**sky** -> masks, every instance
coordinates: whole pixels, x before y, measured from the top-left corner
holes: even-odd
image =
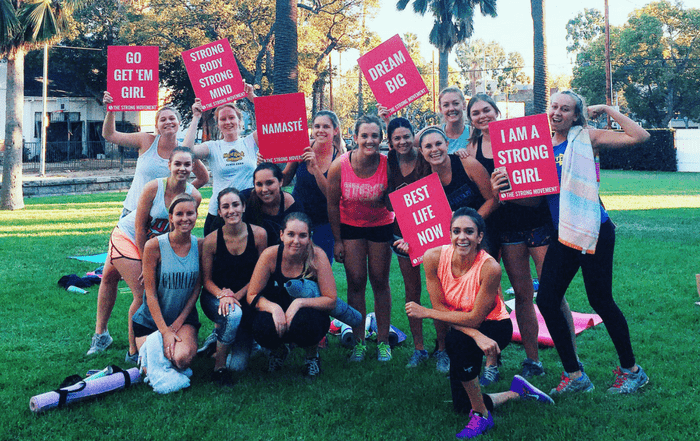
[[[483,17],[477,9],[474,24],[475,31],[472,38],[480,38],[488,42],[495,40],[503,46],[506,52],[517,51],[524,57],[526,74],[533,78],[533,57],[532,22],[529,0],[497,0],[498,17]],[[545,20],[548,55],[548,64],[550,76],[561,74],[571,74],[572,62],[566,51],[566,23],[586,7],[604,10],[604,0],[569,1],[565,0],[548,0],[545,6]],[[423,58],[427,61],[431,60],[434,47],[428,42],[428,36],[433,24],[433,19],[427,16],[423,17],[413,12],[411,4],[403,11],[396,11],[396,0],[380,0],[381,8],[374,19],[367,21],[368,28],[377,33],[383,41],[397,34],[412,32],[417,34],[420,41]],[[651,2],[651,0],[609,0],[610,24],[618,26],[624,24],[627,20],[629,13]],[[349,53],[343,56],[343,66],[347,66],[357,58],[357,53]],[[699,0],[685,0],[686,7]],[[438,55],[437,50],[434,56],[437,64]],[[456,63],[451,60],[451,66],[456,67]]]

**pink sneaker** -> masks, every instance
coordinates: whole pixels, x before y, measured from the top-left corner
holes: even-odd
[[[491,414],[489,411],[488,417],[484,417],[472,410],[470,412],[470,420],[467,426],[463,430],[456,434],[457,439],[470,439],[482,434],[494,427],[494,422]]]

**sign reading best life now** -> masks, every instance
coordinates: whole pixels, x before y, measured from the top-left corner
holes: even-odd
[[[428,89],[416,67],[399,35],[397,34],[370,51],[358,59],[358,63],[378,103],[387,108],[390,114],[392,114],[428,93]]]
[[[108,46],[107,89],[114,101],[106,106],[108,111],[129,111],[158,110],[158,90],[159,48],[155,46]]]
[[[183,52],[182,57],[196,97],[201,99],[203,110],[208,110],[222,104],[242,98],[245,94],[243,81],[228,39],[223,39]]]
[[[428,176],[388,194],[404,239],[409,244],[409,258],[413,266],[419,266],[423,261],[423,256],[427,250],[442,245],[450,244],[450,226],[452,211],[437,173]]]
[[[500,200],[510,200],[559,193],[559,182],[554,158],[549,121],[546,114],[540,114],[525,117],[491,122],[489,126],[495,167],[505,167],[511,186],[511,191],[500,193]]]

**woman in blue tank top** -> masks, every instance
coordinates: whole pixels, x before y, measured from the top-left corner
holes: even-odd
[[[197,333],[200,325],[196,308],[196,303],[201,287],[201,277],[199,269],[199,257],[201,253],[201,241],[190,234],[197,220],[197,203],[191,195],[181,194],[176,197],[169,206],[169,220],[172,228],[169,233],[149,240],[145,246],[143,260],[143,275],[145,291],[145,301],[133,317],[133,323],[137,346],[139,350],[150,334],[158,330],[162,335],[164,356],[180,371],[188,368],[197,351]]]

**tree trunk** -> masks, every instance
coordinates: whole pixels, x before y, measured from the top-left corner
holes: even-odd
[[[25,49],[18,49],[16,53],[8,56],[7,73],[6,117],[5,138],[5,151],[4,155],[2,187],[0,191],[0,209],[7,210],[24,209],[22,182],[23,132],[22,133],[24,89],[24,65]]]
[[[549,105],[548,75],[546,49],[545,24],[545,0],[531,0],[531,13],[533,21],[533,34],[534,68],[533,90],[534,100],[534,112],[537,114],[546,113]]]
[[[285,94],[298,92],[298,55],[297,14],[297,0],[276,0],[275,32],[273,90],[274,94]]]
[[[449,52],[442,52],[442,50],[439,54],[439,92],[449,86]]]

